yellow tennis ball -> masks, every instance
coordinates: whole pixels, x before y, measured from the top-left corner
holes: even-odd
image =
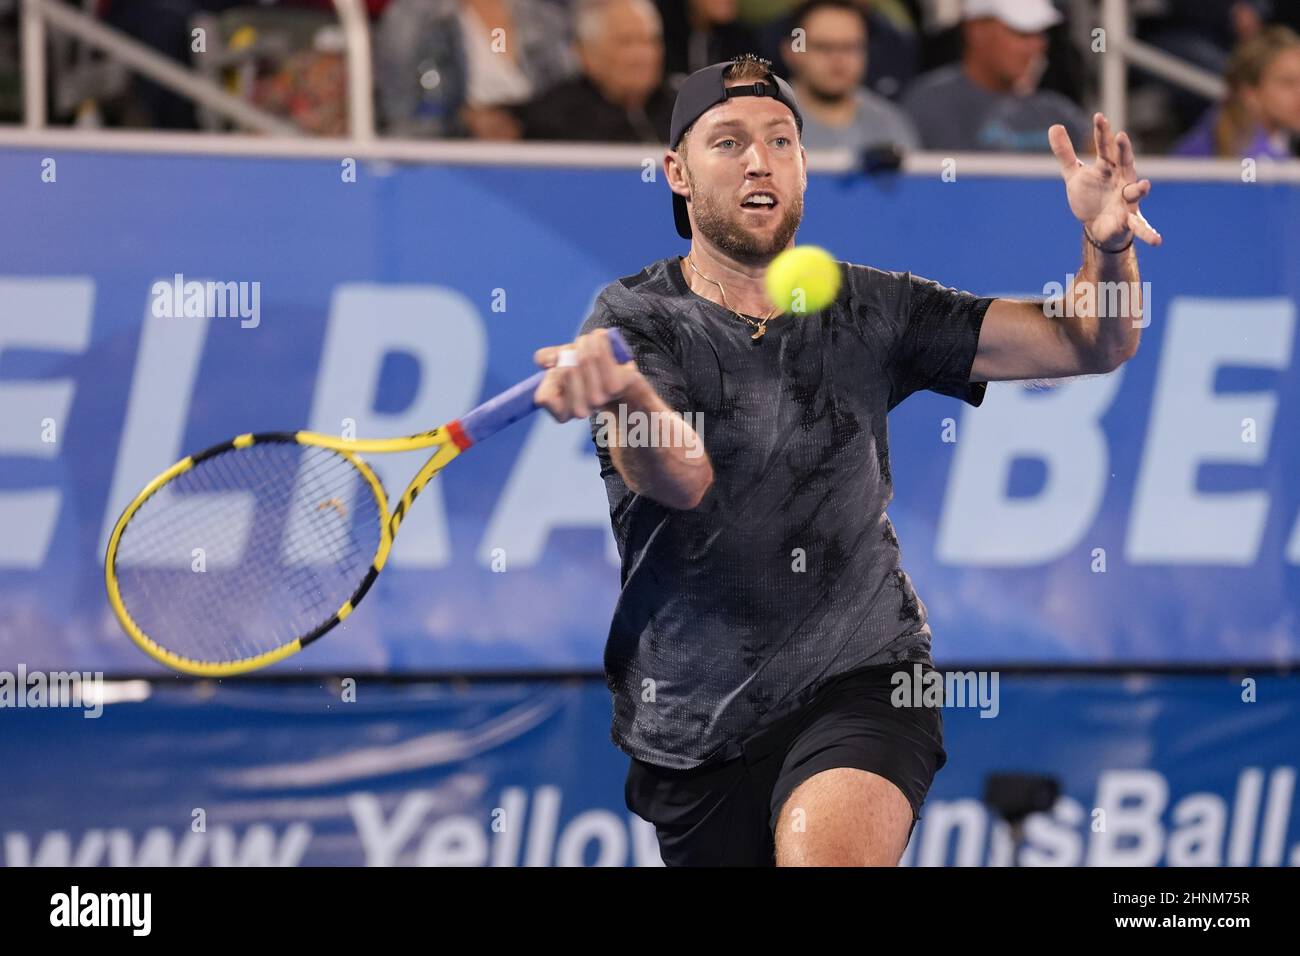
[[[820,311],[832,303],[839,291],[841,276],[839,265],[825,249],[809,245],[790,248],[779,254],[769,265],[766,274],[766,286],[769,297],[784,313],[800,315]]]

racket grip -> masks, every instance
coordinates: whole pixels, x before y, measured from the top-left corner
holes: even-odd
[[[632,361],[632,355],[620,331],[612,328],[606,330],[608,339],[615,359],[618,363],[622,364]]]
[[[537,410],[534,394],[546,375],[546,370],[542,370],[532,376],[475,408],[459,420],[461,429],[471,443],[476,444]],[[614,357],[620,364],[631,361],[632,356],[621,333],[615,329],[608,329],[607,334]]]

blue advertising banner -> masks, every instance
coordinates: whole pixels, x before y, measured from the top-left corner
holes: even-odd
[[[76,668],[126,675],[158,671],[119,631],[103,600],[102,557],[111,525],[138,487],[179,457],[243,432],[303,428],[375,438],[426,430],[529,374],[534,349],[570,339],[602,286],[686,247],[673,233],[666,187],[634,169],[547,169],[156,155],[10,149],[0,152],[0,408],[0,668]],[[929,612],[939,661],[1276,663],[1300,660],[1300,379],[1295,344],[1300,282],[1300,187],[1287,185],[1160,182],[1144,207],[1167,243],[1141,253],[1151,317],[1138,357],[1111,376],[1075,378],[1050,388],[996,383],[979,410],[927,393],[908,400],[890,418],[896,524],[907,567]],[[476,448],[422,494],[371,597],[337,632],[276,669],[284,673],[599,668],[618,571],[596,459],[584,424],[558,425],[539,416]],[[800,241],[827,246],[838,258],[917,273],[977,293],[1039,295],[1066,286],[1080,259],[1080,234],[1057,179],[965,177],[812,175]],[[389,491],[404,486],[420,458],[375,455],[372,461]],[[220,308],[189,308],[193,282]]]
[[[659,865],[654,831],[622,802],[628,760],[609,742],[609,694],[598,680],[463,684],[330,684],[157,685],[147,699],[128,702],[132,689],[108,684],[82,709],[41,707],[32,693],[9,697],[0,742],[0,862],[7,866],[278,865]],[[1300,680],[1293,678],[1034,676],[981,672],[967,686],[981,689],[944,710],[947,765],[938,773],[903,862],[908,865],[1009,865],[1013,846],[1008,829],[981,801],[988,773],[1032,773],[1056,778],[1062,793],[1051,810],[1026,820],[1020,863],[1033,866],[1298,865],[1300,852],[1295,786],[1299,758]]]

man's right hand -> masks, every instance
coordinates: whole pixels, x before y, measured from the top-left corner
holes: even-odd
[[[536,364],[549,370],[535,394],[535,400],[539,406],[547,409],[558,422],[566,422],[576,417],[586,418],[594,411],[645,389],[648,384],[633,362],[619,363],[614,357],[607,332],[603,329],[596,329],[579,337],[568,345],[547,347],[537,350],[534,357]]]

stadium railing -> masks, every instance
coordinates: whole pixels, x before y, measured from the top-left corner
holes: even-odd
[[[202,74],[181,65],[90,16],[55,0],[23,0],[22,44],[25,127],[36,130],[47,125],[45,44],[47,28],[73,36],[165,87],[251,130],[278,136],[302,136],[300,129],[228,92]],[[1130,0],[1101,0],[1099,21],[1086,15],[1098,7],[1090,0],[1073,0],[1071,21],[1074,26],[1074,41],[1091,50],[1098,29],[1107,55],[1102,58],[1099,72],[1101,109],[1118,129],[1127,126],[1128,72],[1133,66],[1214,101],[1221,98],[1227,90],[1222,78],[1134,38]],[[368,141],[375,138],[373,79],[369,25],[362,0],[332,0],[343,32],[347,78],[348,134],[351,140]]]

